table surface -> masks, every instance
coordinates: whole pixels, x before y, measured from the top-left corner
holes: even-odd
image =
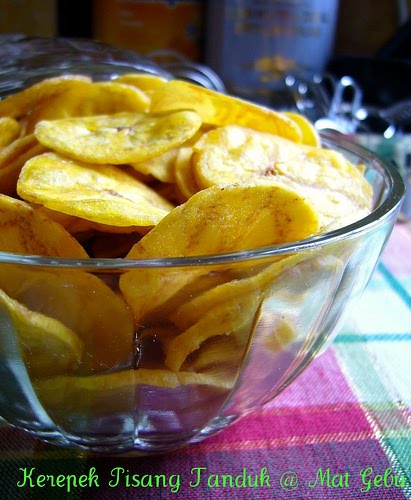
[[[396,499],[411,498],[411,224],[403,221],[397,224],[379,265],[362,298],[331,346],[309,366],[303,374],[275,400],[260,410],[242,419],[215,437],[173,453],[154,457],[94,457],[46,445],[23,432],[0,424],[0,498],[4,500],[26,498],[146,498],[163,499],[170,498],[207,499],[231,498],[286,499],[371,498]],[[68,490],[68,480],[50,489],[30,485],[16,486],[23,478],[24,467],[35,478],[41,474],[87,476],[87,486]],[[117,485],[116,473],[125,469]]]

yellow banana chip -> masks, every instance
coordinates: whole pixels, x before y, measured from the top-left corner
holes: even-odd
[[[75,88],[69,89],[41,103],[36,110],[29,115],[25,123],[26,133],[32,133],[37,123],[42,120],[50,120],[97,115],[105,115],[123,112],[140,112],[147,111],[150,103],[148,96],[140,90],[134,87],[120,83],[110,82],[86,82],[79,88]]]
[[[74,258],[87,258],[86,250],[68,233],[74,233],[92,257],[138,259],[187,258],[231,253],[296,241],[345,224],[369,212],[372,193],[361,172],[340,155],[320,148],[320,140],[313,126],[299,114],[278,112],[182,81],[169,82],[155,75],[126,74],[109,83],[93,83],[87,78],[72,76],[46,80],[0,102],[0,166],[0,191],[19,196],[34,205],[0,196],[0,251]],[[11,320],[21,341],[22,351],[42,403],[54,418],[72,418],[69,412],[107,415],[121,411],[135,411],[137,398],[146,391],[184,391],[187,385],[205,386],[199,390],[217,393],[232,388],[244,356],[254,350],[258,359],[270,360],[294,341],[302,345],[307,332],[330,305],[311,292],[321,283],[328,283],[323,295],[333,297],[345,269],[339,258],[305,252],[277,260],[257,259],[253,266],[210,265],[142,267],[134,266],[119,277],[102,271],[101,278],[81,270],[3,265],[0,274],[0,313]],[[304,309],[304,319],[297,316]]]
[[[175,181],[181,193],[185,198],[186,201],[200,189],[193,173],[192,163],[191,161],[193,153],[193,149],[190,147],[180,147],[174,166],[174,175]]]
[[[309,204],[301,197],[291,190],[276,187],[266,183],[255,182],[222,187],[214,186],[196,193],[184,204],[177,207],[134,247],[128,258],[184,257],[189,256],[209,255],[246,250],[303,239],[316,232],[318,225],[317,216]]]
[[[174,167],[179,150],[178,148],[173,148],[161,154],[147,160],[140,162],[131,164],[134,169],[146,175],[151,175],[157,179],[165,183],[174,183]]]
[[[134,259],[166,257],[181,257],[213,254],[244,250],[302,239],[316,232],[318,228],[317,215],[303,198],[284,188],[278,188],[265,184],[229,186],[225,188],[212,187],[199,192],[193,196],[184,204],[176,208],[134,246],[126,258]],[[163,303],[167,301],[201,274],[207,274],[207,269],[198,268],[182,273],[177,267],[174,271],[137,269],[124,274],[120,280],[120,288],[135,313],[137,321]]]
[[[370,213],[372,200],[372,189],[363,176],[361,171],[345,159],[343,155],[337,152],[320,148],[307,148],[298,156],[294,157],[289,160],[275,165],[274,175],[271,179],[277,185],[287,186],[304,196],[318,214],[320,223],[319,232],[324,232],[344,226],[362,218]]]
[[[232,126],[213,130],[204,135],[194,146],[192,161],[196,178],[201,187],[207,187],[211,185],[224,185],[254,179],[263,179],[277,186],[295,190],[308,201],[319,215],[320,223],[319,232],[324,232],[350,223],[368,214],[370,210],[372,197],[372,189],[359,169],[354,166],[340,153],[322,148],[299,145],[280,137],[269,134],[263,134],[247,128]]]
[[[183,364],[183,369],[190,372],[212,374],[226,380],[230,379],[237,373],[244,354],[244,339],[238,340],[239,335],[234,334],[226,335],[211,338],[202,343],[200,348],[196,351],[188,356]]]
[[[299,254],[284,258],[267,266],[262,270],[251,276],[231,280],[207,290],[203,293],[194,297],[190,300],[186,302],[181,302],[173,311],[170,318],[175,325],[183,331],[189,328],[197,322],[213,308],[226,301],[235,300],[245,294],[258,293],[265,295],[280,274],[285,270],[296,265],[308,257],[300,252]]]
[[[2,117],[0,120],[0,148],[7,146],[11,143],[19,136],[20,130],[19,124],[14,118],[8,117]]]
[[[250,293],[225,302],[212,309],[206,314],[200,318],[198,322],[184,332],[165,344],[164,348],[166,353],[165,365],[173,371],[179,371],[187,357],[193,352],[200,348],[201,344],[212,337],[227,335],[238,333],[244,337],[243,342],[244,346],[252,332],[252,326],[256,312],[258,309],[260,298],[260,294],[256,293]]]
[[[129,74],[124,74],[116,78],[115,82],[125,83],[126,84],[131,85],[142,90],[150,95],[156,90],[163,86],[167,81],[167,79],[158,75],[153,74],[137,73],[127,73]]]
[[[17,187],[18,194],[24,199],[31,202],[42,204],[50,209],[103,224],[114,226],[151,226],[156,224],[174,207],[153,190],[116,167],[108,165],[94,165],[77,162],[53,153],[47,153],[36,157],[27,162],[21,172]]]
[[[194,135],[201,125],[201,120],[198,114],[193,111],[180,110],[164,113],[155,114],[139,113],[122,113],[89,117],[64,119],[49,121],[45,120],[38,123],[35,129],[35,134],[40,143],[58,152],[82,161],[101,164],[120,164],[140,162],[163,153],[181,144]]]
[[[193,84],[185,81],[173,80],[162,86],[152,94],[151,112],[161,112],[179,109],[193,109],[200,115],[204,123],[219,126],[235,124],[278,135],[285,137],[295,142],[301,142],[302,136],[300,128],[295,122],[284,115],[258,105]]]
[[[31,310],[9,297],[0,289],[0,317],[6,312],[8,317],[3,324],[11,323],[21,346],[23,356],[29,373],[35,377],[42,377],[73,372],[80,365],[83,354],[83,344],[77,335],[57,320]]]
[[[80,75],[64,75],[43,80],[15,94],[13,94],[0,101],[0,116],[7,116],[18,119],[25,115],[37,107],[41,102],[59,94],[69,89],[81,89],[85,83],[90,82],[90,78]]]
[[[262,133],[248,128],[236,126],[228,126],[215,129],[203,135],[201,139],[193,146],[194,154],[192,159],[196,180],[202,188],[214,185],[223,185],[272,176],[274,172],[275,164],[284,162],[301,153],[301,146],[281,137],[271,134]]]
[[[86,219],[70,215],[57,211],[49,209],[44,206],[32,203],[34,204],[31,204],[36,211],[45,214],[50,219],[60,224],[71,234],[76,234],[76,238],[83,233],[108,233],[118,235],[127,235],[133,233],[138,233],[141,235],[145,235],[150,228],[150,226],[126,226],[122,227],[96,223]]]
[[[0,195],[0,251],[25,254],[58,257],[83,258],[89,258],[81,245],[61,226],[43,214],[38,212],[29,205],[23,202],[4,195]]]
[[[162,388],[169,389],[170,393],[189,385],[210,386],[220,390],[232,388],[226,380],[205,374],[199,374],[187,372],[175,372],[165,369],[143,369],[125,370],[114,373],[97,375],[85,377],[73,376],[59,376],[33,382],[38,396],[43,405],[58,418],[68,412],[117,415],[121,412],[135,412],[138,395],[137,391],[141,386],[151,388]]]
[[[306,117],[301,114],[292,112],[282,112],[286,117],[292,120],[299,126],[302,136],[302,144],[316,147],[320,146],[321,142],[319,135],[314,126]]]
[[[38,143],[37,139],[32,134],[17,139],[0,151],[0,193],[11,195],[15,194],[17,182],[21,169],[25,162],[31,158],[46,151],[45,147]]]
[[[117,294],[99,278],[86,272],[71,269],[51,270],[44,268],[27,268],[23,266],[3,264],[0,276],[0,287],[8,296],[22,304],[30,310],[55,319],[77,335],[84,344],[84,351],[78,371],[85,374],[104,371],[123,366],[129,366],[134,352],[133,343],[133,321],[129,310],[121,296]]]

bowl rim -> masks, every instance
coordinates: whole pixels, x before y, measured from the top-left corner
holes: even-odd
[[[149,259],[107,258],[65,258],[0,252],[0,264],[10,264],[29,265],[39,267],[52,267],[78,269],[103,272],[108,271],[144,268],[160,268],[193,267],[226,264],[262,259],[283,255],[292,254],[321,247],[369,232],[382,225],[393,216],[399,209],[405,194],[405,186],[401,175],[395,165],[388,160],[348,139],[341,134],[330,132],[320,132],[322,145],[337,147],[347,154],[353,154],[360,160],[373,163],[373,167],[383,176],[388,186],[387,193],[384,200],[368,215],[350,224],[334,230],[293,242],[228,253],[190,256],[186,257],[153,258]]]

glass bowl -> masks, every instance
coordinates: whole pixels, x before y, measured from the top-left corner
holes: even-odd
[[[348,226],[298,242],[228,254],[147,260],[97,259],[81,260],[0,253],[0,293],[7,294],[30,309],[51,318],[46,327],[54,334],[33,344],[33,332],[25,331],[25,324],[5,307],[0,306],[0,416],[9,423],[51,443],[107,453],[134,451],[143,454],[167,451],[202,440],[271,400],[293,381],[302,371],[331,341],[353,303],[357,301],[370,277],[396,220],[404,192],[402,180],[394,166],[368,151],[337,136],[323,134],[323,146],[340,151],[353,163],[365,165],[365,176],[374,189],[372,214]],[[128,285],[139,296],[145,313],[136,321],[122,294]],[[28,82],[61,72],[61,68],[44,72],[35,68],[24,73]],[[81,334],[82,345],[68,335],[60,337],[61,325]],[[110,62],[109,74],[130,71],[134,67]],[[107,64],[88,63],[88,74],[104,66],[106,75]],[[65,65],[64,70],[80,73],[79,63]],[[0,87],[8,79],[3,72]]]

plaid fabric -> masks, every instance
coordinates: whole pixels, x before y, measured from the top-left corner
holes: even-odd
[[[7,500],[40,498],[114,498],[118,499],[141,498],[164,499],[168,498],[209,499],[229,498],[288,499],[332,499],[336,498],[393,499],[411,498],[411,227],[398,223],[381,261],[363,297],[330,348],[312,363],[298,379],[275,400],[261,410],[247,416],[218,435],[203,442],[172,453],[154,457],[93,457],[45,445],[20,431],[4,425],[0,426],[0,498]],[[36,468],[33,475],[84,474],[98,477],[98,488],[92,480],[91,485],[67,491],[67,486],[59,488],[17,487],[24,468]],[[115,474],[119,467],[125,469],[117,485]]]

